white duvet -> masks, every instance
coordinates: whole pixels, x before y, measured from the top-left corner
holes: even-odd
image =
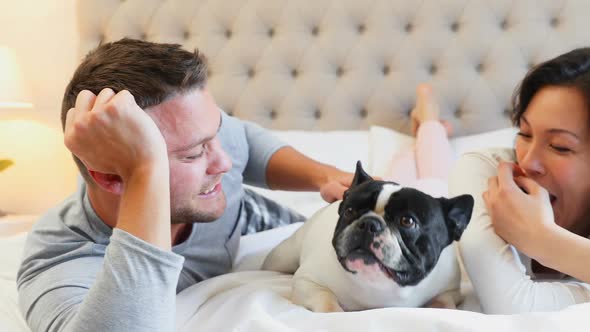
[[[292,331],[352,331],[356,332],[385,331],[411,331],[415,332],[450,331],[501,331],[510,332],[535,331],[588,331],[590,326],[590,304],[576,305],[559,312],[512,315],[491,315],[459,310],[412,308],[391,308],[354,312],[324,314],[320,313],[313,313],[288,301],[292,277],[272,272],[254,271],[252,272],[238,272],[211,279],[186,289],[177,298],[177,326],[180,331],[244,331],[269,332]]]
[[[414,308],[389,308],[356,312],[324,314],[311,312],[289,302],[292,276],[268,271],[257,271],[268,251],[282,240],[294,232],[300,225],[295,224],[280,229],[276,229],[243,237],[236,261],[235,272],[208,280],[188,288],[177,296],[177,327],[179,331],[248,331],[265,332],[296,331],[359,331],[363,332],[382,331],[411,331],[415,332],[454,331],[501,331],[514,332],[529,331],[533,332],[546,331],[590,331],[590,303],[574,306],[559,312],[512,315],[486,315],[472,310],[480,310],[477,301],[467,285],[462,284],[462,291],[467,295],[461,310]]]

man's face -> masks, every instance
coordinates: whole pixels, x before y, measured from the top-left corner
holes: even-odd
[[[201,89],[197,88],[175,96],[160,104],[147,109],[147,113],[151,116],[159,128],[167,144],[170,172],[171,208],[171,218],[173,224],[182,223],[209,222],[218,219],[223,213],[226,206],[226,200],[221,185],[221,177],[232,168],[232,162],[223,149],[217,135],[219,129],[221,125],[221,112],[206,88]]]

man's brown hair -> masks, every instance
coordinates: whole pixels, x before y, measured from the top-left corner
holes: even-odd
[[[88,90],[97,95],[103,88],[110,88],[116,93],[123,90],[127,90],[133,95],[138,106],[143,109],[157,105],[177,94],[185,92],[195,88],[202,88],[206,85],[207,77],[207,64],[204,56],[197,50],[190,52],[182,49],[180,44],[155,43],[125,38],[118,41],[101,45],[87,55],[78,67],[65,91],[62,103],[61,120],[64,130],[67,112],[75,106],[77,95],[83,90]],[[85,166],[75,155],[75,161],[82,175],[88,184],[92,183],[91,178]]]

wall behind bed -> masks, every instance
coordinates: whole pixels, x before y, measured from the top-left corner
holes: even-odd
[[[20,115],[36,119],[57,129],[61,130],[59,117],[63,92],[78,62],[78,32],[76,24],[76,0],[50,0],[46,1],[28,0],[19,1],[0,1],[0,44],[13,49],[18,58],[26,79],[30,87],[35,109]]]

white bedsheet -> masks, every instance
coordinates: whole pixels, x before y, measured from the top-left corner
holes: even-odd
[[[27,233],[21,232],[16,234],[0,236],[0,331],[5,332],[26,332],[30,331],[21,315],[17,304],[16,275],[20,262]],[[0,222],[0,230],[2,225]]]
[[[411,331],[415,332],[448,331],[499,331],[510,332],[535,331],[587,331],[590,323],[590,304],[576,305],[559,312],[512,315],[488,315],[467,311],[442,309],[390,308],[355,312],[323,314],[310,312],[303,308],[294,305],[285,298],[289,296],[291,281],[291,276],[278,274],[274,272],[254,271],[234,273],[211,279],[186,289],[177,298],[177,326],[179,331],[239,331],[243,332],[320,331],[358,332],[385,331]]]

